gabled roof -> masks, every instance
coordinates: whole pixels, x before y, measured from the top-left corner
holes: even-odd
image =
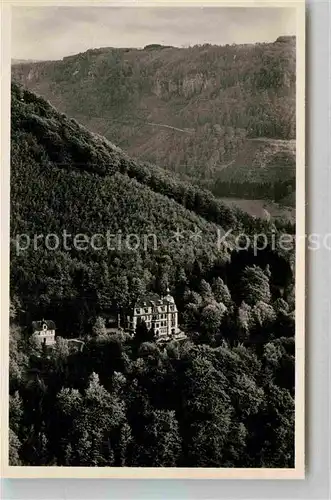
[[[158,294],[152,293],[151,293],[144,296],[137,300],[137,302],[133,306],[137,308],[150,307],[164,305],[168,303],[174,304],[174,300],[173,297],[169,294],[166,296],[161,298]]]
[[[140,308],[146,307],[150,307],[159,303],[161,300],[160,296],[154,293],[150,293],[138,299],[134,306],[135,307],[142,307]]]
[[[34,331],[42,331],[43,329],[43,325],[45,324],[47,325],[47,329],[51,330],[55,330],[55,325],[54,321],[50,320],[43,320],[39,321],[33,321],[32,323],[32,327]]]

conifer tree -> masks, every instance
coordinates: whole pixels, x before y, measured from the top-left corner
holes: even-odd
[[[96,319],[94,324],[92,328],[92,333],[94,337],[98,337],[106,334],[105,319],[99,316]]]
[[[231,299],[231,295],[228,287],[225,285],[223,280],[219,277],[218,277],[216,278],[215,278],[212,284],[212,291],[217,302],[221,302],[227,307],[229,307],[232,301]]]
[[[268,304],[271,299],[270,287],[268,278],[260,267],[254,265],[251,267],[246,267],[243,272],[241,279],[241,292],[243,299],[247,304],[251,305],[255,305],[257,302],[262,301]]]

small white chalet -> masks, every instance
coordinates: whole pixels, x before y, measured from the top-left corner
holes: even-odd
[[[39,321],[32,321],[32,331],[35,338],[40,341],[44,345],[49,346],[55,344],[55,331],[56,327],[54,322],[50,320],[44,320]]]

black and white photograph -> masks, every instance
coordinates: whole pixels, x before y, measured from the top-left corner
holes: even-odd
[[[145,5],[19,5],[11,8],[10,177],[10,251],[8,332],[8,467],[13,475],[36,469],[41,476],[94,469],[95,476],[149,469],[177,477],[183,470],[192,477],[202,471],[240,476],[242,471],[264,479],[278,471],[279,477],[303,477],[304,471],[304,257],[298,236],[304,232],[304,59],[300,61],[304,31],[303,2],[236,5]],[[321,244],[311,237],[310,245]]]

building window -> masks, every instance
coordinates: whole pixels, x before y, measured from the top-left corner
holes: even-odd
[[[140,314],[140,310],[138,307],[136,310],[136,314]]]
[[[147,315],[148,313],[148,308],[145,308],[144,311]]]

